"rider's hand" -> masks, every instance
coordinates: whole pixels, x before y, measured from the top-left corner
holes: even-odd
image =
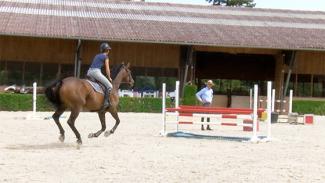
[[[112,78],[110,77],[108,77],[108,79],[111,83],[112,82]]]

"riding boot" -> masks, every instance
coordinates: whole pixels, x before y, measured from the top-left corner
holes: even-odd
[[[201,129],[202,131],[205,130],[204,127],[204,125],[201,125]],[[202,116],[201,120],[202,124],[204,122],[204,118]]]
[[[102,111],[106,110],[106,107],[107,109],[110,105],[109,96],[109,92],[110,94],[109,90],[105,89],[104,96],[104,103],[101,110]]]
[[[204,131],[205,129],[204,130],[204,125],[201,125],[201,130]]]
[[[210,125],[207,125],[207,130],[212,130],[210,127]],[[210,122],[210,118],[207,118],[207,122]]]
[[[210,125],[207,125],[207,130],[212,130],[210,127]]]

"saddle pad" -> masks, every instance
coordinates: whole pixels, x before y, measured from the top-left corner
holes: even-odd
[[[88,80],[87,78],[86,81],[90,83],[90,84],[96,92],[98,92],[102,94],[104,94],[102,87],[96,82]]]

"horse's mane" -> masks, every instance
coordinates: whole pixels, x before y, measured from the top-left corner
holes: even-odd
[[[114,80],[124,65],[125,64],[121,64],[114,66],[112,69],[111,74],[111,78]]]

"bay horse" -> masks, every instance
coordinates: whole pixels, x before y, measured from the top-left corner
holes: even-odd
[[[116,129],[120,122],[117,109],[119,101],[118,89],[119,89],[121,83],[126,83],[132,87],[134,83],[131,73],[129,68],[130,64],[124,65],[123,63],[112,69],[112,82],[113,88],[110,94],[110,106],[105,110],[101,110],[103,103],[104,98],[103,94],[99,93],[94,90],[89,82],[85,79],[81,79],[73,77],[68,77],[57,81],[45,89],[45,94],[48,100],[55,106],[56,110],[52,116],[55,122],[59,129],[60,133],[59,139],[62,143],[65,138],[65,132],[60,123],[59,119],[63,112],[67,110],[72,110],[67,123],[74,133],[77,139],[77,144],[80,145],[82,144],[81,136],[75,126],[75,121],[81,111],[86,111],[97,112],[101,123],[101,129],[95,133],[90,133],[88,138],[97,137],[106,130],[105,112],[110,112],[112,116],[115,120],[115,124],[111,130],[104,133],[106,137],[114,133]]]

